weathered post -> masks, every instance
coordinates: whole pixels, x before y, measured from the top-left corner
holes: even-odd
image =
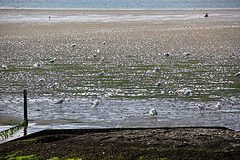
[[[24,118],[25,124],[27,127],[28,123],[27,110],[27,90],[24,90]]]

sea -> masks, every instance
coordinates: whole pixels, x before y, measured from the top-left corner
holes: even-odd
[[[159,9],[227,9],[240,8],[240,0],[0,0],[0,8],[26,8],[49,9],[126,9],[126,10],[130,9],[134,10],[135,9],[141,9],[145,10],[152,9],[156,10]]]

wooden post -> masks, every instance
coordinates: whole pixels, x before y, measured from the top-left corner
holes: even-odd
[[[26,124],[25,124],[27,127],[28,123],[27,110],[27,90],[24,90],[24,120]]]

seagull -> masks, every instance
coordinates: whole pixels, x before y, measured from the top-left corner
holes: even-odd
[[[4,69],[8,69],[8,66],[4,64],[2,64],[2,68]]]
[[[104,42],[101,44],[106,45],[107,42]]]
[[[76,46],[76,44],[72,44],[72,48],[75,48]]]
[[[40,79],[39,80],[39,81],[42,85],[45,81],[45,79],[44,78]]]
[[[221,103],[219,102],[217,103],[215,108],[220,110],[221,108]]]
[[[115,92],[117,94],[122,93],[122,90],[120,89],[116,89]]]
[[[100,51],[99,47],[96,52],[99,53]]]
[[[235,74],[235,77],[240,77],[240,72],[239,72]]]
[[[64,99],[62,99],[58,101],[54,104],[62,104],[64,101]]]
[[[199,105],[198,103],[197,108],[201,111],[205,110],[205,107],[201,105]]]
[[[40,67],[41,64],[39,63],[35,64],[38,66],[36,67]]]
[[[34,66],[35,67],[40,67],[41,64],[38,62],[39,63],[35,63]]]
[[[101,100],[96,100],[91,103],[92,105],[92,107],[97,107],[99,105],[100,101]]]
[[[184,93],[185,96],[190,96],[191,92],[190,90],[186,90]]]
[[[159,72],[160,70],[160,68],[156,68],[152,71],[155,72]]]
[[[49,88],[56,88],[59,84],[60,83],[55,83]]]
[[[54,59],[53,59],[48,62],[53,63],[54,63],[56,59],[55,57]]]
[[[99,73],[99,76],[104,76],[104,71],[103,71]]]
[[[191,54],[189,52],[185,52],[184,54],[185,56],[189,56]]]
[[[160,81],[155,84],[157,86],[161,86],[161,82]]]
[[[155,108],[154,108],[150,110],[149,113],[151,115],[157,115],[158,114]]]
[[[170,53],[164,53],[164,55],[168,57],[169,55],[170,57]]]

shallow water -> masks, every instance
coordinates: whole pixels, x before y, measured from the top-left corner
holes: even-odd
[[[28,101],[28,113],[29,123],[36,123],[39,125],[48,125],[53,126],[64,125],[66,124],[75,127],[151,127],[163,127],[186,126],[221,126],[236,130],[240,130],[240,126],[239,122],[240,118],[240,105],[230,105],[223,102],[221,103],[222,108],[218,111],[215,107],[217,102],[185,102],[174,100],[165,100],[153,99],[143,100],[121,99],[123,100],[116,99],[100,98],[100,103],[97,107],[93,107],[91,103],[96,99],[90,98],[65,98],[64,104],[54,104],[60,99],[48,97],[31,97]],[[10,113],[16,117],[23,117],[23,104],[21,96],[13,97],[9,95],[7,96],[2,96],[0,102],[0,108],[2,114],[8,114]],[[157,109],[158,115],[154,116],[149,115],[149,110],[153,108]],[[197,105],[205,106],[206,110],[202,111],[198,110]]]
[[[20,129],[16,130],[15,130],[13,134],[9,134],[8,137],[5,138],[3,137],[0,138],[0,144],[5,142],[13,140],[21,137],[35,133],[43,130],[60,129],[77,129],[94,128],[102,128],[100,127],[89,127],[69,125],[69,124],[53,126],[51,125],[38,125],[35,123],[29,123],[27,127],[21,127]],[[13,126],[0,126],[0,131],[4,130],[4,131],[12,127]]]

